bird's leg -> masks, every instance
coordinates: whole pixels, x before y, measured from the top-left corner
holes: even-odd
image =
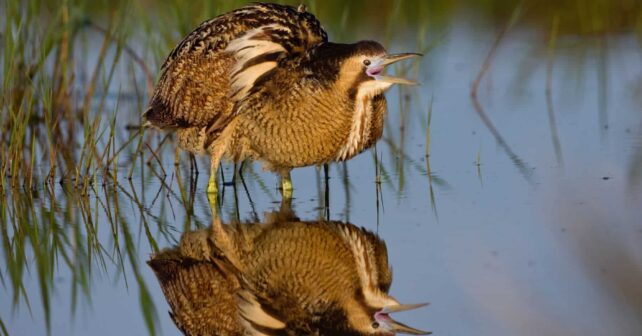
[[[237,271],[242,270],[243,268],[238,248],[235,247],[233,229],[230,229],[228,225],[224,225],[221,221],[219,215],[214,215],[212,223],[210,241],[214,249],[214,253],[224,256],[226,258],[219,258],[218,260],[224,259],[227,263],[219,264],[219,266],[227,267],[231,267]]]
[[[217,179],[216,179],[219,163],[219,159],[220,159],[218,155],[212,154],[211,159],[211,163],[210,176],[208,182],[207,192],[208,200],[210,204],[213,215],[216,213],[217,205],[218,188],[217,183]]]
[[[217,203],[218,189],[216,185],[216,178],[211,176],[210,175],[210,180],[209,178],[207,193],[208,201],[210,205],[212,213],[215,214],[216,212],[217,207]]]
[[[214,194],[218,193],[217,178],[216,180],[217,170],[217,165],[212,164],[211,167],[210,176],[208,182],[208,186],[207,190],[208,194]]]
[[[281,184],[282,197],[287,199],[292,198],[293,190],[293,188],[290,175],[290,170],[288,169],[283,169],[280,174],[281,176]]]
[[[295,221],[299,220],[292,208],[292,199],[290,198],[283,198],[279,209],[279,216],[282,222],[287,221]]]

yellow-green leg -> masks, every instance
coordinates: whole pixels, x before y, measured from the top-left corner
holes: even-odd
[[[293,190],[293,188],[290,174],[290,170],[285,170],[281,172],[281,181],[282,197],[286,199],[292,198]]]
[[[216,178],[216,171],[214,170],[215,171],[211,171],[210,176],[208,181],[207,194],[210,205],[213,209],[216,207],[217,201],[218,190]]]
[[[207,191],[208,200],[213,214],[216,214],[217,204],[218,188],[217,181],[217,177],[216,179],[218,168],[219,160],[212,156],[211,161],[210,178],[209,176]]]

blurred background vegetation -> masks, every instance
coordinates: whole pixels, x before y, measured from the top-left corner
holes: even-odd
[[[172,209],[161,209],[159,213],[150,214],[131,183],[123,185],[121,177],[138,178],[134,183],[143,183],[164,173],[157,152],[165,140],[156,134],[146,136],[138,127],[160,64],[178,41],[202,21],[241,6],[246,1],[160,1],[0,0],[0,40],[3,47],[0,53],[0,231],[3,247],[0,282],[11,291],[14,304],[23,301],[30,307],[36,299],[40,301],[48,317],[57,269],[64,267],[73,273],[72,311],[78,296],[89,297],[91,275],[114,262],[124,274],[131,274],[140,289],[141,311],[150,332],[155,333],[155,311],[140,272],[137,259],[139,244],[134,242],[132,230],[142,232],[151,250],[159,249],[145,217],[151,216],[162,233],[168,233],[162,218]],[[320,20],[334,41],[353,41],[356,37],[377,39],[389,46],[399,40],[428,53],[439,45],[460,22],[489,26],[499,35],[507,28],[535,33],[532,48],[540,63],[546,64],[552,55],[573,55],[575,62],[582,62],[582,53],[603,53],[619,34],[633,34],[642,43],[642,0],[528,0],[519,2],[507,0],[452,1],[312,0],[303,2]],[[25,291],[22,283],[28,272],[37,274],[40,296]],[[189,185],[177,192],[164,191],[184,205],[189,214]],[[630,171],[632,181],[639,184],[642,153],[640,149]],[[122,214],[119,203],[130,202],[141,215],[134,220]],[[102,230],[110,232],[113,241],[99,241],[96,233]],[[8,333],[0,315],[0,331]],[[480,65],[486,56],[486,50],[479,54]],[[97,218],[107,218],[107,223],[99,224]],[[285,1],[295,6],[300,2]],[[515,69],[527,73],[530,69]]]
[[[7,184],[32,186],[36,174],[40,180],[56,176],[87,178],[118,163],[118,155],[133,155],[132,151],[119,146],[134,139],[115,139],[124,133],[116,131],[114,106],[130,108],[131,113],[119,115],[133,124],[143,109],[160,63],[181,38],[202,21],[243,5],[243,1],[75,1],[3,1],[0,38],[4,47],[0,56],[2,83],[0,102],[0,171],[5,178],[0,181],[0,187]],[[393,32],[396,39],[401,33],[417,41],[420,49],[430,48],[429,41],[440,43],[434,36],[447,33],[453,20],[460,19],[494,25],[500,31],[514,14],[519,16],[516,24],[518,28],[538,32],[540,37],[538,48],[545,50],[554,42],[556,48],[575,47],[583,41],[593,48],[606,48],[609,34],[642,31],[642,2],[631,0],[610,1],[606,0],[536,0],[519,2],[504,0],[468,1],[330,1],[304,1],[323,23],[333,40],[350,41],[356,36],[382,39],[389,44]],[[121,76],[119,72],[125,71],[129,76]],[[140,150],[144,146],[128,146]]]

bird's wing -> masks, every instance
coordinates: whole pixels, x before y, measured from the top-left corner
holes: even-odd
[[[237,308],[234,299],[234,293],[238,286],[236,279],[227,275],[212,262],[197,260],[184,256],[176,249],[162,251],[154,256],[147,262],[158,278],[162,290],[171,309],[170,316],[178,328],[186,335],[238,335],[242,333],[242,326],[235,317]]]
[[[258,298],[250,291],[246,289],[241,289],[236,294],[236,299],[239,312],[240,323],[243,325],[244,329],[249,335],[256,336],[265,336],[274,334],[285,329],[286,325],[280,318],[275,317],[276,313],[267,302]]]
[[[161,68],[161,75],[148,109],[144,115],[149,124],[159,127],[187,127],[221,125],[233,114],[234,104],[243,99],[255,88],[268,78],[271,71],[287,61],[299,57],[316,44],[327,41],[327,35],[316,18],[301,7],[297,8],[275,4],[253,4],[204,22],[185,38],[170,54]]]
[[[225,50],[235,58],[235,62],[232,68],[229,95],[230,99],[235,102],[241,100],[246,97],[256,84],[261,82],[267,76],[277,67],[279,62],[288,57],[288,51],[285,44],[292,33],[292,29],[279,23],[274,23],[269,25],[259,27],[251,30],[241,37],[232,41]]]

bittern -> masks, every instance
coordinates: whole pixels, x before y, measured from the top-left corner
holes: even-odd
[[[172,310],[170,314],[178,327],[187,335],[393,335],[397,333],[424,335],[430,333],[409,327],[393,320],[388,314],[424,306],[401,304],[388,294],[392,280],[385,243],[372,233],[348,223],[334,222],[285,222],[262,224],[223,225],[214,223],[211,230],[204,230],[187,233],[182,238],[179,247],[161,252],[152,257],[149,264],[155,271],[167,300]]]
[[[204,22],[182,40],[162,65],[160,78],[144,116],[147,125],[176,130],[178,146],[192,153],[211,155],[211,168],[208,192],[216,192],[216,173],[220,160],[225,157],[237,162],[247,159],[262,160],[267,169],[281,174],[284,197],[291,194],[290,169],[347,160],[373,145],[382,135],[386,101],[383,93],[394,84],[414,84],[412,81],[382,74],[388,65],[418,55],[414,53],[390,54],[376,41],[362,41],[351,44],[330,43],[319,21],[302,6],[297,8],[275,4],[258,3],[244,7]]]

